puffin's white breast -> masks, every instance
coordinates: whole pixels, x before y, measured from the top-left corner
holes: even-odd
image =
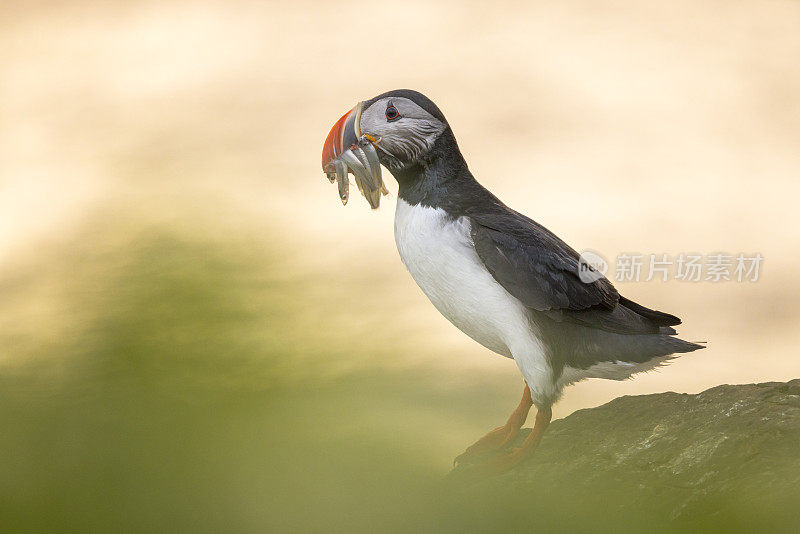
[[[472,244],[469,220],[463,217],[453,220],[441,209],[410,204],[399,198],[395,220],[395,239],[400,256],[415,281],[440,313],[466,334],[494,352],[517,359],[518,353],[538,350],[539,345],[522,304],[505,290],[484,267]]]

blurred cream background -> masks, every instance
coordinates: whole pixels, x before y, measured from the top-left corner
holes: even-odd
[[[475,177],[510,205],[547,226],[577,249],[590,248],[604,253],[759,252],[766,257],[758,283],[617,283],[625,296],[683,317],[682,338],[709,341],[709,349],[685,357],[664,370],[625,382],[589,381],[568,389],[556,416],[622,395],[668,390],[694,392],[717,384],[791,379],[799,376],[797,254],[800,238],[795,208],[800,190],[800,35],[796,30],[800,7],[796,2],[579,2],[508,3],[360,2],[11,2],[0,7],[0,254],[4,287],[52,258],[48,250],[107,233],[134,234],[139,225],[163,224],[218,237],[247,236],[255,247],[271,242],[286,275],[317,281],[318,289],[302,298],[314,321],[286,323],[312,325],[295,339],[323,348],[333,336],[346,344],[350,331],[376,350],[339,356],[341,366],[391,366],[452,370],[453,381],[486,379],[502,391],[492,419],[499,424],[513,407],[522,385],[514,363],[489,353],[452,327],[426,300],[397,258],[392,233],[396,184],[386,172],[392,194],[375,213],[357,196],[344,208],[318,167],[322,143],[333,122],[356,102],[401,86],[421,90],[445,112]],[[55,294],[44,279],[0,302],[7,346],[0,354],[3,366],[17,365],[16,333],[67,330],[75,317],[49,304]],[[387,359],[386,346],[405,348]]]

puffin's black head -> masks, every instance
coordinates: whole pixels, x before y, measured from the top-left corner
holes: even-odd
[[[436,105],[424,95],[416,91],[402,89],[384,93],[366,101],[361,102],[337,121],[331,130],[325,142],[322,157],[323,170],[330,175],[335,172],[334,160],[349,148],[354,147],[360,140],[367,139],[375,146],[381,164],[387,167],[394,174],[412,165],[429,151],[436,140],[448,127],[446,119]]]

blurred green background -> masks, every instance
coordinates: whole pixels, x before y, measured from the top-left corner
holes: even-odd
[[[794,213],[800,167],[799,36],[791,24],[800,14],[798,3],[681,2],[665,4],[566,2],[484,4],[268,2],[10,2],[0,5],[0,523],[5,531],[71,532],[492,530],[522,526],[600,528],[593,509],[543,501],[521,503],[502,493],[455,493],[440,482],[453,457],[482,433],[503,422],[517,401],[523,384],[512,361],[493,356],[457,331],[430,306],[398,261],[392,238],[392,197],[375,213],[358,197],[343,209],[319,167],[320,146],[333,122],[356,102],[397,87],[420,89],[441,105],[475,174],[488,188],[574,245],[606,253],[760,252],[766,257],[761,280],[753,284],[619,283],[629,297],[683,317],[683,337],[711,341],[709,349],[630,382],[588,381],[568,389],[555,417],[623,395],[668,390],[695,392],[720,383],[786,380],[800,375],[796,264],[800,233]],[[653,528],[648,510],[616,528]]]

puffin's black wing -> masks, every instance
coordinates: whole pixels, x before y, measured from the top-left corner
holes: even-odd
[[[583,310],[597,306],[609,310],[613,309],[619,300],[620,296],[609,280],[604,277],[590,283],[583,283],[578,276],[579,254],[551,232],[532,220],[506,208],[509,212],[472,215],[471,234],[476,251],[488,270],[503,287],[527,306],[538,311],[547,311],[556,309]]]
[[[579,278],[579,254],[551,232],[534,221],[502,205],[502,209],[488,213],[470,213],[471,235],[476,251],[482,262],[498,283],[530,309],[542,312],[557,322],[570,322],[621,334],[676,333],[670,326],[681,323],[677,317],[646,308],[620,296],[609,280],[603,276],[594,282],[586,283]]]

